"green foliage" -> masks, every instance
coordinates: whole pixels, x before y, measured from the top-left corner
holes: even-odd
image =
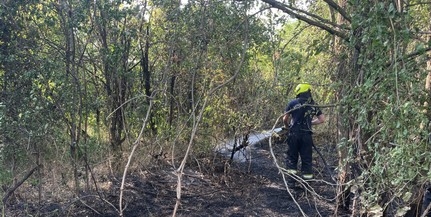
[[[11,171],[6,169],[2,169],[0,172],[0,183],[4,184],[2,185],[7,185],[11,184],[11,183],[13,179],[12,173]],[[0,159],[1,160],[2,160],[4,159]]]
[[[428,130],[426,126],[429,122],[423,111],[424,81],[425,76],[418,74],[418,67],[427,67],[416,59],[403,59],[408,53],[422,50],[423,46],[412,38],[408,30],[413,24],[410,13],[399,13],[391,2],[382,2],[368,5],[361,1],[351,1],[354,9],[352,23],[352,27],[355,33],[352,37],[352,47],[360,48],[360,55],[355,66],[357,70],[341,79],[351,85],[350,91],[343,99],[342,104],[346,106],[343,115],[347,121],[346,126],[355,132],[350,139],[343,142],[349,150],[349,159],[352,164],[361,165],[361,176],[357,178],[359,188],[363,189],[361,206],[367,208],[375,206],[387,207],[392,200],[383,204],[381,195],[390,195],[399,199],[398,208],[402,208],[414,199],[408,196],[413,191],[411,186],[420,185],[429,178],[426,174],[431,162],[429,145],[427,139]]]
[[[266,22],[258,16],[248,16],[256,1],[189,1],[181,6],[175,1],[150,1],[148,7],[117,1],[64,1],[62,5],[55,1],[29,1],[25,4],[19,1],[9,1],[7,7],[0,7],[0,14],[7,22],[1,22],[0,61],[0,87],[2,91],[0,109],[0,125],[3,130],[0,147],[2,171],[0,183],[9,182],[17,169],[22,171],[36,161],[33,151],[40,151],[41,161],[48,165],[52,162],[71,163],[71,144],[77,140],[77,167],[84,167],[84,158],[96,165],[110,154],[109,146],[117,135],[117,143],[124,137],[123,151],[128,151],[126,143],[131,144],[141,132],[142,122],[150,108],[144,81],[149,81],[153,104],[150,123],[145,127],[142,138],[147,145],[142,152],[144,156],[159,148],[171,148],[176,151],[174,155],[182,156],[200,111],[204,111],[194,142],[193,153],[200,156],[209,153],[221,138],[238,136],[249,131],[269,129],[282,113],[286,102],[293,97],[292,91],[297,82],[307,81],[312,83],[315,100],[322,104],[331,103],[333,95],[341,98],[340,129],[352,132],[351,137],[342,138],[339,146],[349,149],[345,162],[361,165],[362,176],[358,177],[358,187],[364,189],[364,207],[372,207],[379,202],[379,193],[401,188],[396,194],[407,201],[410,189],[402,186],[421,183],[429,177],[430,154],[426,126],[428,120],[423,112],[424,102],[428,101],[423,85],[426,56],[407,57],[410,52],[424,52],[428,46],[427,42],[416,39],[413,34],[428,27],[429,8],[419,5],[405,13],[399,13],[392,2],[379,2],[349,1],[348,10],[352,18],[349,44],[334,57],[334,37],[308,24],[267,13],[274,21]],[[311,4],[308,9],[322,17],[330,17],[329,7],[320,3]],[[271,25],[280,21],[286,21],[280,30]],[[210,92],[227,81],[231,81],[215,92]],[[149,75],[143,72],[144,64],[148,65]],[[340,70],[340,62],[346,63],[344,70]],[[112,123],[114,115],[118,123]]]
[[[280,85],[284,86],[284,90],[288,92],[290,98],[295,97],[291,92],[296,84],[300,82],[308,82],[312,84],[315,99],[322,104],[329,103],[328,94],[331,92],[328,84],[331,83],[329,74],[331,74],[335,69],[336,65],[331,62],[331,55],[330,42],[331,38],[328,34],[309,26],[299,22],[292,22],[285,25],[282,31],[280,33],[281,39],[280,53],[281,51],[280,59],[275,63],[276,70],[280,71],[278,80]]]

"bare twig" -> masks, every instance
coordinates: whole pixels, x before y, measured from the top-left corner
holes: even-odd
[[[142,127],[140,133],[135,141],[131,152],[128,158],[128,160],[124,170],[122,180],[120,189],[119,208],[120,216],[123,216],[123,210],[126,208],[123,208],[123,202],[122,204],[123,198],[124,188],[127,172],[133,157],[134,153],[138,147],[148,120],[150,116],[153,103],[152,99],[151,101],[150,99],[150,104],[145,118],[143,122]],[[157,91],[154,91],[152,96],[150,97],[153,98],[156,92]]]
[[[130,99],[129,99],[119,106],[109,114],[107,115],[106,120],[108,120],[111,115],[112,117],[112,113],[113,115],[118,109],[122,108],[125,104],[129,103],[129,102],[141,97],[146,97],[146,95],[139,95],[135,97],[134,97]],[[153,97],[150,97],[150,101],[152,98]]]
[[[95,209],[90,206],[82,200],[79,200],[82,204],[97,214],[97,215],[101,215],[102,214]]]
[[[93,197],[98,198],[102,201],[110,206],[115,210],[118,212],[120,211],[110,202],[105,199],[100,197],[100,195],[86,195],[81,197],[76,198],[67,205],[64,210],[68,210],[70,206],[76,202],[80,202],[88,208],[94,212],[100,215],[101,215],[100,212],[99,212],[94,208],[85,203],[83,200],[85,198]]]

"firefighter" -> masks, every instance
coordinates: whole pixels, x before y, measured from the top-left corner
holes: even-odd
[[[297,167],[299,156],[301,159],[301,177],[305,180],[313,179],[312,164],[312,149],[313,145],[312,134],[312,125],[322,124],[325,120],[325,116],[314,101],[311,92],[312,86],[307,83],[300,83],[294,90],[296,97],[287,104],[283,118],[284,127],[288,129],[287,141],[288,145],[286,164],[288,173],[298,175]],[[294,185],[294,180],[290,179],[289,184],[292,188]]]

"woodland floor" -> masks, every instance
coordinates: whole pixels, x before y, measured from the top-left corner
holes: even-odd
[[[177,212],[177,216],[224,216],[229,217],[252,216],[303,216],[302,212],[307,216],[348,216],[348,213],[335,213],[335,187],[329,183],[330,177],[319,155],[314,151],[314,167],[316,180],[309,183],[318,196],[303,190],[292,190],[295,200],[291,197],[285,187],[282,176],[278,171],[271,156],[267,142],[262,142],[253,146],[251,160],[244,162],[233,162],[229,165],[227,159],[220,157],[197,159],[191,160],[193,165],[188,165],[184,172],[181,204]],[[6,211],[6,216],[69,216],[73,217],[84,216],[118,216],[118,206],[121,178],[115,177],[102,176],[97,179],[98,190],[91,193],[84,193],[78,197],[37,200],[42,202],[32,203],[29,196],[15,196],[10,202]],[[138,169],[128,175],[123,196],[125,205],[124,216],[129,217],[152,216],[171,216],[176,202],[176,191],[177,177],[174,169],[163,161],[160,161],[151,168]],[[336,162],[335,146],[316,142],[317,146],[332,169]],[[285,160],[286,144],[274,144],[273,146],[276,157],[281,163]]]

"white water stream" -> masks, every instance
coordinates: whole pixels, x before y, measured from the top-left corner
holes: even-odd
[[[236,151],[233,157],[233,161],[244,162],[251,158],[251,151],[255,149],[257,144],[259,144],[262,142],[267,142],[272,133],[277,133],[282,130],[280,129],[282,128],[275,128],[274,130],[259,132],[254,132],[250,133],[248,140],[249,144],[247,147],[243,148],[240,150]],[[225,141],[217,146],[215,151],[230,159],[232,154],[232,151],[234,147],[235,143],[235,139],[232,139]],[[239,146],[242,142],[242,138],[236,140],[236,146]]]

